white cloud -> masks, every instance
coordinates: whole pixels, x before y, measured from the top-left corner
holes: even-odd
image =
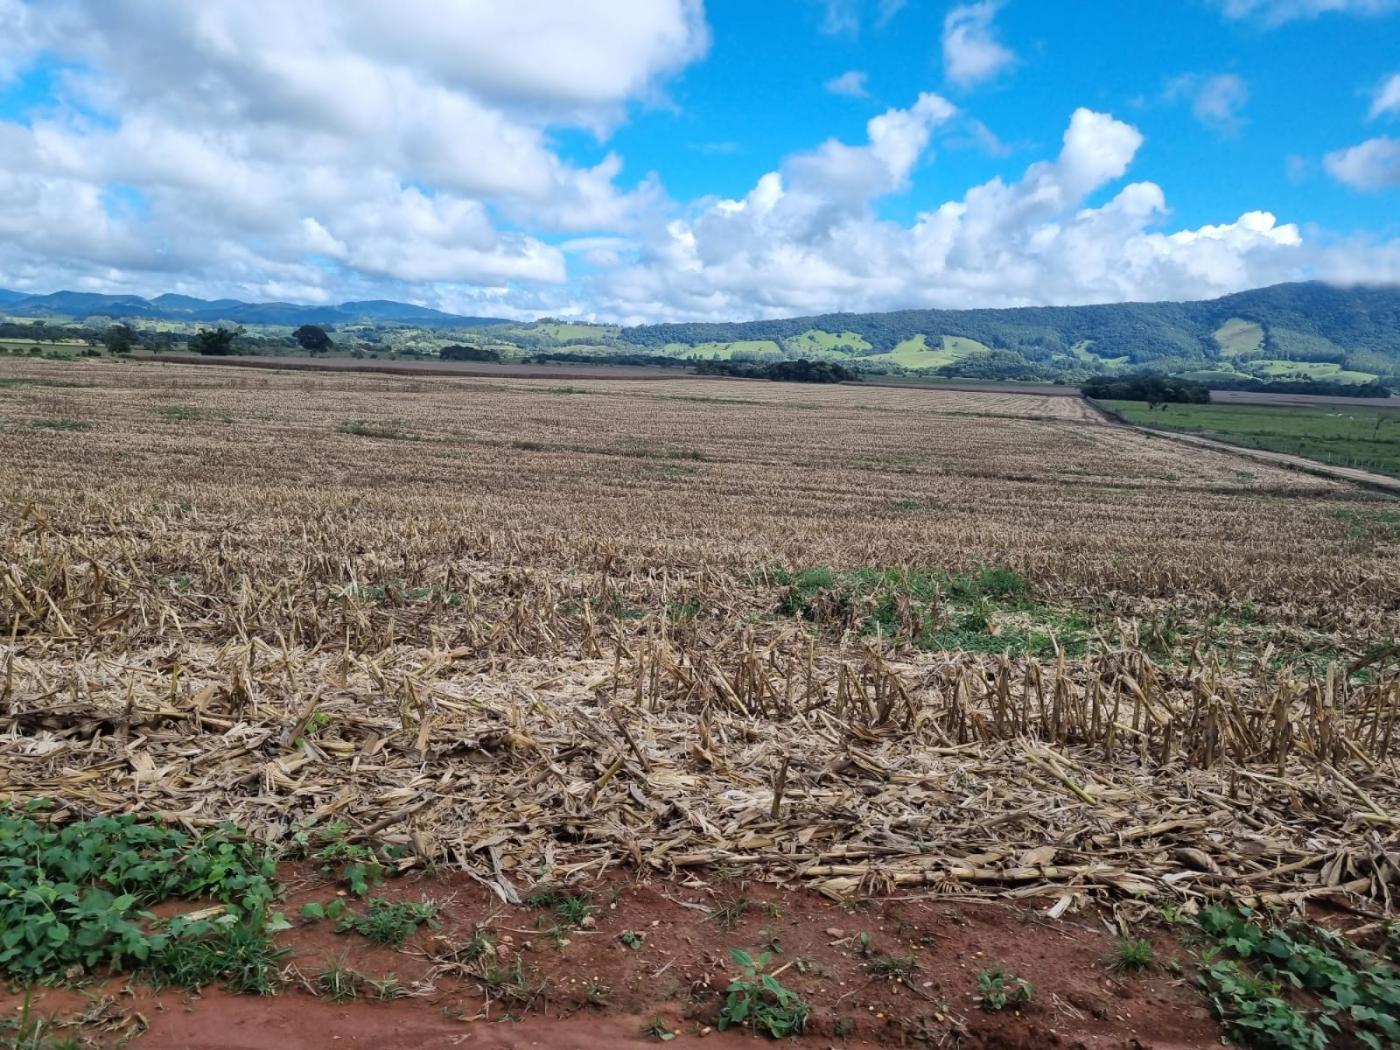
[[[869,93],[867,85],[868,74],[862,71],[856,71],[852,70],[830,79],[824,85],[826,91],[833,94],[859,98],[868,97]]]
[[[822,19],[819,27],[824,34],[836,36],[854,36],[858,34],[860,25],[859,0],[822,0]]]
[[[1369,115],[1372,120],[1384,115],[1400,115],[1400,72],[1392,75],[1377,88],[1374,95]]]
[[[312,0],[292,5],[266,0],[190,4],[176,0],[47,0],[42,6],[0,0],[0,76],[44,51],[69,64],[62,105],[33,116],[32,125],[0,124],[0,284],[200,281],[225,293],[300,286],[309,297],[331,282],[564,282],[564,254],[541,238],[554,231],[625,230],[646,216],[659,198],[655,183],[620,189],[622,160],[611,154],[589,167],[563,160],[550,139],[553,129],[572,126],[601,135],[623,118],[628,102],[656,99],[663,79],[704,53],[709,41],[699,0],[540,0],[520,10],[468,1],[404,0],[394,6]],[[114,214],[106,190],[116,183],[140,192],[138,215]]]
[[[1194,117],[1203,124],[1223,134],[1236,134],[1243,125],[1243,110],[1249,99],[1249,85],[1237,74],[1220,74],[1208,76],[1188,74],[1173,79],[1168,85],[1165,94],[1168,101],[1189,99]]]
[[[1365,191],[1373,191],[1400,186],[1400,139],[1381,136],[1350,148],[1330,153],[1324,159],[1325,167],[1334,178],[1354,188]]]
[[[956,115],[948,104],[927,95],[909,110],[894,110],[871,122],[866,143],[856,146],[832,143],[790,159],[739,200],[710,200],[691,218],[677,218],[640,246],[631,263],[601,276],[598,294],[623,319],[715,319],[923,307],[996,306],[1206,297],[1285,280],[1366,275],[1368,280],[1400,280],[1400,245],[1308,243],[1299,227],[1262,211],[1249,211],[1230,222],[1163,231],[1169,216],[1164,190],[1152,182],[1128,182],[1098,206],[1089,202],[1126,175],[1143,142],[1140,131],[1106,114],[1078,109],[1069,123],[1057,158],[1032,164],[1014,183],[995,178],[902,224],[880,219],[872,202],[904,185],[936,130],[952,128]]]
[[[1055,153],[1019,173],[931,198],[919,174],[940,149],[976,144],[996,156],[1008,152],[987,127],[931,92],[870,119],[858,141],[827,140],[781,160],[741,195],[673,201],[658,178],[630,172],[606,139],[632,106],[663,102],[667,79],[709,46],[699,0],[535,0],[521,13],[475,0],[407,0],[392,10],[364,0],[204,0],[52,0],[26,5],[0,0],[0,76],[21,71],[41,52],[62,57],[58,104],[31,112],[31,123],[0,121],[0,286],[277,298],[307,301],[394,297],[463,312],[513,316],[559,315],[633,320],[722,319],[855,309],[1024,304],[1199,297],[1300,277],[1400,278],[1400,243],[1328,242],[1260,210],[1191,230],[1172,223],[1165,190],[1151,181],[1125,181],[1144,141],[1139,130],[1107,114],[1076,110]],[[977,83],[1013,59],[994,37],[995,2],[960,6],[954,36],[976,56],[949,63],[949,82]],[[1394,183],[1394,140],[1380,139],[1327,159],[1333,175],[1376,188]],[[571,160],[558,145],[565,129],[597,137],[587,161]],[[915,217],[893,221],[886,198],[911,194]],[[698,141],[698,152],[735,152],[735,143]]]
[[[942,39],[942,48],[946,75],[953,84],[966,89],[993,78],[1015,62],[1015,55],[997,40],[993,22],[1003,0],[981,0],[954,7],[945,18]]]
[[[876,28],[884,28],[906,5],[908,0],[879,0],[875,22]]]
[[[1219,0],[1226,16],[1234,18],[1256,18],[1267,24],[1276,25],[1293,20],[1315,18],[1325,14],[1343,14],[1365,16],[1377,16],[1400,10],[1400,0]]]

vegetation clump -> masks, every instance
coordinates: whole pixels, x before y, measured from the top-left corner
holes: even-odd
[[[741,970],[741,975],[733,979],[728,987],[717,1025],[720,1030],[735,1026],[744,1026],[776,1039],[797,1035],[805,1029],[811,1006],[794,992],[781,984],[776,977],[766,971],[772,959],[772,952],[763,952],[756,958],[743,949],[731,949],[730,957]]]
[[[286,923],[279,916],[269,917],[267,909],[278,893],[274,858],[228,825],[202,835],[130,814],[103,816],[59,826],[42,819],[44,806],[32,805],[22,810],[0,805],[0,973],[18,980],[40,979],[70,972],[75,967],[90,973],[102,964],[112,969],[145,968],[160,981],[197,987],[223,977],[237,990],[267,991],[278,953],[266,936]],[[224,906],[216,920],[158,922],[146,907],[167,899],[212,898]]]
[[[1258,1050],[1323,1050],[1346,1035],[1372,1050],[1400,1045],[1400,968],[1380,955],[1320,926],[1303,923],[1276,925],[1247,908],[1212,905],[1202,910],[1198,924],[1210,943],[1203,955],[1199,980],[1216,1014],[1232,1037]]]
[[[1030,982],[1007,971],[1001,965],[981,971],[978,977],[978,998],[983,1009],[990,1012],[997,1012],[1029,1003],[1033,997],[1033,987]]]
[[[1093,377],[1081,385],[1080,389],[1085,396],[1098,400],[1120,400],[1143,401],[1154,407],[1171,403],[1209,403],[1211,399],[1209,387],[1202,383],[1148,372],[1142,372],[1130,375],[1116,376],[1101,375]]]

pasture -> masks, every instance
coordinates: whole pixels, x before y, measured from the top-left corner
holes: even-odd
[[[1205,435],[1243,446],[1299,455],[1337,466],[1356,467],[1400,477],[1400,409],[1359,404],[1347,405],[1337,398],[1333,403],[1307,407],[1287,405],[1254,405],[1219,403],[1200,405],[1173,404],[1156,410],[1141,402],[1110,401],[1103,403],[1129,421],[1141,425]]]

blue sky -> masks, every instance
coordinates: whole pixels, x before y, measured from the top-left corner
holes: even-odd
[[[847,5],[858,13],[857,29],[823,33],[827,4],[817,3],[755,4],[732,0],[706,5],[715,40],[709,59],[688,69],[670,91],[680,111],[644,110],[609,143],[627,156],[629,169],[662,171],[671,190],[681,196],[742,195],[778,156],[810,147],[828,136],[857,141],[866,120],[883,108],[905,104],[921,90],[937,89],[976,115],[1011,150],[1001,157],[970,147],[940,149],[937,161],[920,167],[907,200],[887,202],[892,210],[927,207],[997,174],[1009,175],[1054,149],[1068,115],[1079,105],[1107,111],[1136,125],[1147,136],[1137,167],[1170,189],[1173,218],[1193,227],[1257,207],[1340,231],[1374,231],[1400,223],[1400,199],[1362,193],[1321,176],[1321,157],[1384,129],[1367,117],[1374,88],[1400,67],[1400,18],[1317,17],[1272,25],[1258,19],[1224,19],[1218,5],[1195,0],[1006,2],[996,15],[997,38],[1016,55],[1014,65],[982,84],[964,90],[945,81],[939,37],[950,4],[911,0],[882,26],[877,24],[878,4]],[[1236,128],[1214,126],[1194,117],[1188,89],[1171,90],[1180,77],[1242,77],[1249,93]],[[822,85],[851,70],[867,73],[868,98],[833,96]],[[1290,155],[1309,162],[1303,177],[1288,171]],[[733,146],[732,152],[706,152],[717,143]]]
[[[478,4],[409,0],[397,5],[259,0],[0,0],[0,287],[204,294],[317,301],[383,295],[473,312],[637,320],[769,316],[829,310],[1202,297],[1288,279],[1400,281],[1400,0],[975,0],[965,3],[901,0],[527,0],[488,11]]]

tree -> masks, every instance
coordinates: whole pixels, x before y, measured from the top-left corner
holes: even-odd
[[[304,324],[294,331],[293,337],[302,348],[313,354],[327,351],[333,346],[333,342],[327,332],[320,326],[308,324]]]
[[[114,354],[129,354],[139,344],[139,335],[131,325],[124,323],[111,325],[102,336],[102,340],[108,352]]]
[[[200,329],[189,341],[189,348],[193,351],[201,354],[213,356],[228,356],[235,353],[234,342],[243,332],[242,327],[232,330],[220,326],[215,330]]]
[[[494,349],[468,345],[459,345],[455,344],[441,348],[439,355],[442,361],[457,361],[500,362],[502,358],[500,352]]]

